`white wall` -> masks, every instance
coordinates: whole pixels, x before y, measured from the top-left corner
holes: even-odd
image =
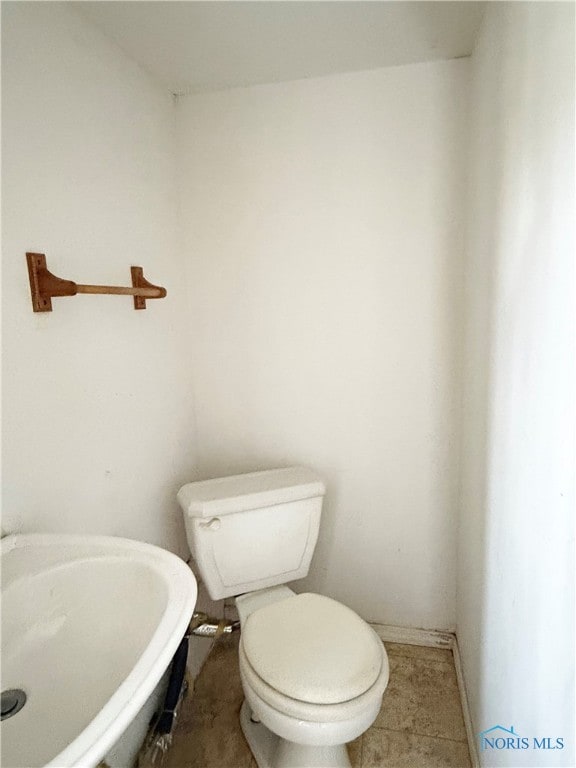
[[[574,498],[574,308],[574,6],[568,3],[491,3],[473,59],[473,119],[467,274],[462,509],[459,549],[457,630],[476,732],[500,723],[524,737],[562,737],[570,744],[565,751],[481,752],[482,765],[533,766],[573,766],[574,602],[573,538]]]
[[[200,473],[204,477],[300,463],[314,467],[327,481],[328,489],[321,532],[311,574],[303,586],[341,599],[372,621],[449,629],[454,623],[455,575],[455,501],[458,457],[457,388],[461,238],[462,177],[468,62],[462,60],[407,66],[180,98],[178,108],[181,208],[194,340],[192,349]]]
[[[4,479],[3,530],[88,532],[124,535],[187,551],[175,492],[193,473],[193,431],[185,299],[180,255],[176,246],[174,162],[174,110],[171,95],[157,88],[143,72],[66,3],[2,3],[3,37],[2,105],[3,109],[3,162]],[[149,302],[146,311],[134,311],[130,297],[80,296],[53,300],[53,313],[33,314],[24,253],[29,250],[47,253],[48,266],[56,275],[83,283],[130,284],[130,264],[142,265],[148,279],[168,288],[168,298]]]

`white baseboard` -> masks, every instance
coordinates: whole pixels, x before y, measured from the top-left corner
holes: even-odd
[[[454,641],[454,636],[452,633],[433,630],[420,629],[400,627],[389,625],[371,623],[372,627],[383,641],[422,646],[451,649]]]
[[[480,764],[477,746],[476,736],[473,728],[463,672],[461,657],[456,636],[454,637],[452,649],[460,696],[470,755],[473,768],[480,768]]]
[[[481,768],[476,744],[476,739],[472,723],[464,679],[462,664],[456,636],[454,633],[432,630],[418,629],[371,623],[372,627],[383,641],[405,644],[447,649],[452,650],[454,661],[470,756],[473,768]]]

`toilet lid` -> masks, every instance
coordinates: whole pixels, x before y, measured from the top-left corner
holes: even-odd
[[[317,594],[305,593],[266,606],[254,612],[248,617],[242,630],[241,640],[248,661],[260,678],[282,694],[303,702],[322,704],[332,704],[344,702],[363,694],[374,684],[381,670],[383,655],[383,645],[369,625],[350,609],[334,600]]]

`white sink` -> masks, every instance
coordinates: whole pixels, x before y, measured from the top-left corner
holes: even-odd
[[[27,699],[21,711],[1,723],[2,768],[48,766],[89,768],[98,764],[127,729],[158,686],[186,630],[196,603],[197,588],[193,573],[183,561],[171,553],[148,544],[112,537],[52,535],[12,535],[2,540],[1,553],[2,583],[2,689],[22,689]]]

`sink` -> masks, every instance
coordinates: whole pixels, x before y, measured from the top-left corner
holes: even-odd
[[[2,691],[8,693],[2,700],[10,711],[1,723],[1,763],[4,768],[47,766],[89,768],[98,764],[126,733],[137,734],[136,741],[142,742],[151,712],[161,699],[160,683],[187,628],[196,603],[197,585],[191,570],[178,556],[152,545],[116,537],[34,534],[8,536],[1,541],[2,599]],[[130,755],[133,759],[139,746],[131,735]],[[14,712],[13,702],[19,694],[18,711]],[[140,716],[140,728],[134,727]]]

